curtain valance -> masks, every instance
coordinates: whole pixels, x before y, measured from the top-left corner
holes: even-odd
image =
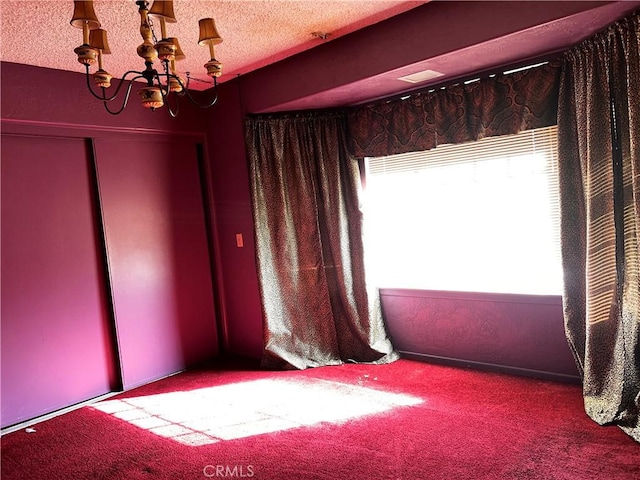
[[[541,66],[509,74],[502,74],[465,84],[459,84],[413,95],[408,98],[380,102],[350,109],[347,113],[351,154],[357,157],[382,156],[431,149],[441,144],[460,143],[477,140],[485,137],[517,133],[524,130],[548,126],[556,124],[558,89],[560,72],[558,63],[549,63]]]

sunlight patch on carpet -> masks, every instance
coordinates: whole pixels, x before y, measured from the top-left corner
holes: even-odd
[[[104,401],[94,404],[93,408],[165,438],[170,438],[185,445],[198,446],[323,423],[339,423],[368,415],[378,414],[398,407],[411,406],[423,403],[423,399],[402,394],[389,393],[362,386],[315,379],[306,379],[297,381],[276,379],[264,379],[246,382],[200,389]]]

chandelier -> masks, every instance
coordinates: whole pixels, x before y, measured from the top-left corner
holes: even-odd
[[[178,97],[186,96],[191,102],[201,108],[209,108],[217,102],[217,79],[222,73],[222,64],[215,59],[214,46],[222,42],[212,18],[199,19],[199,45],[209,45],[211,59],[204,66],[208,74],[213,80],[213,98],[207,103],[201,104],[192,97],[188,89],[191,77],[188,71],[186,80],[178,75],[176,68],[176,62],[186,58],[180,47],[178,39],[167,35],[166,23],[177,23],[173,9],[173,0],[155,0],[151,8],[147,8],[150,2],[142,0],[134,2],[138,6],[140,17],[140,31],[143,41],[137,48],[137,53],[144,61],[145,69],[141,71],[129,70],[123,75],[113,93],[109,96],[107,91],[111,86],[113,76],[103,69],[103,55],[110,54],[106,30],[102,29],[94,10],[93,1],[74,1],[74,12],[70,24],[83,30],[83,44],[75,49],[79,62],[85,66],[87,86],[92,95],[103,103],[106,110],[113,115],[119,115],[127,105],[134,81],[143,79],[146,85],[139,90],[140,99],[143,106],[152,110],[165,106],[172,117],[176,117],[178,113]],[[157,40],[152,17],[159,20],[161,31],[161,39]],[[110,108],[111,102],[117,99],[122,90],[121,105]],[[160,62],[160,72],[154,68],[154,62],[157,58]],[[91,74],[89,69],[97,63],[98,70]]]

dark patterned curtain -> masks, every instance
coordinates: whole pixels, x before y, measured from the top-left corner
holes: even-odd
[[[497,135],[514,134],[522,131],[556,124],[559,66],[553,63],[506,75],[498,75],[467,84],[461,84],[414,95],[409,98],[377,103],[352,109],[348,112],[348,121],[351,154],[358,157],[381,156],[432,149],[439,145],[461,143]]]
[[[397,358],[385,331],[377,293],[372,295],[366,291],[362,239],[362,215],[359,202],[360,178],[357,160],[347,153],[344,114],[306,114],[304,115],[260,116],[248,117],[246,124],[246,142],[249,160],[258,267],[264,315],[264,365],[273,368],[302,368],[325,365],[334,365],[349,361],[389,363]]]
[[[558,114],[563,267],[565,274],[564,310],[567,336],[583,377],[583,389],[586,412],[599,424],[618,424],[636,440],[640,441],[639,411],[640,407],[640,264],[640,84],[640,14],[636,12],[568,52],[563,61]]]

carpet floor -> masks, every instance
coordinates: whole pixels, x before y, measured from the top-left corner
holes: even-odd
[[[219,364],[178,374],[32,426],[33,431],[22,430],[4,435],[1,442],[1,479],[6,480],[31,479],[121,479],[125,480],[152,479],[252,478],[262,480],[296,479],[387,479],[391,480],[420,479],[640,479],[640,446],[616,427],[600,427],[585,415],[579,386],[405,360],[386,365],[347,365],[298,371],[266,372],[245,363]]]

